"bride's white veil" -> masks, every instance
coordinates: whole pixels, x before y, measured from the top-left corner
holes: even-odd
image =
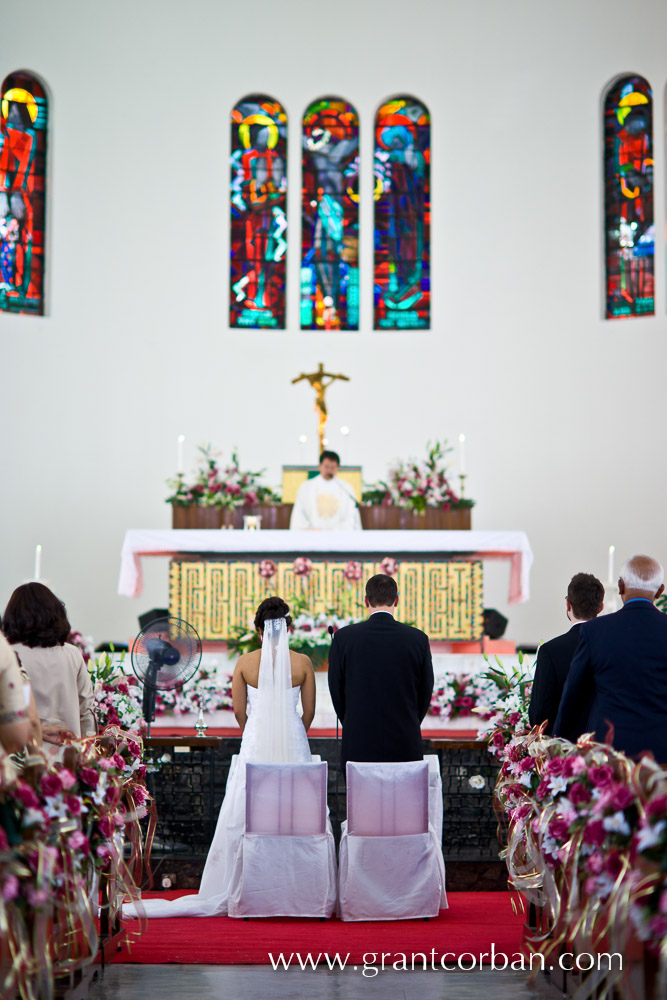
[[[293,726],[295,713],[292,701],[292,682],[286,619],[282,618],[264,620],[258,686],[256,721],[256,740],[255,761],[260,762],[288,762],[298,760],[293,733]]]

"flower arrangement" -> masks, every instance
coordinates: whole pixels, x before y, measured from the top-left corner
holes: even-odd
[[[341,595],[341,606],[342,614],[332,608],[322,612],[314,612],[310,610],[307,593],[295,596],[290,600],[293,620],[289,630],[289,644],[291,649],[307,654],[313,662],[315,669],[326,669],[328,662],[328,653],[331,640],[328,630],[331,625],[334,632],[346,626],[363,620],[363,615],[357,613],[362,610],[355,603],[351,589],[350,593]],[[236,632],[227,642],[228,649],[232,654],[240,655],[260,648],[260,640],[253,627],[247,630],[237,627]]]
[[[497,690],[494,684],[484,678],[447,672],[438,682],[434,689],[428,711],[430,715],[446,720],[450,720],[476,715],[485,720],[491,718],[494,712]]]
[[[276,492],[260,483],[261,472],[242,471],[237,452],[233,450],[230,464],[223,468],[218,464],[218,458],[211,445],[204,445],[199,448],[200,457],[194,480],[188,484],[181,473],[167,482],[172,492],[165,502],[185,506],[199,505],[207,507],[238,508],[249,508],[259,504],[274,504],[280,502],[280,497]]]
[[[544,916],[541,934],[532,941],[533,949],[547,954],[575,939],[579,952],[592,951],[604,940],[606,951],[625,954],[632,928],[651,951],[661,956],[663,977],[667,975],[667,773],[652,760],[644,759],[637,765],[607,745],[596,743],[586,734],[575,745],[558,738],[544,739],[542,726],[520,735],[497,729],[491,736],[489,749],[502,764],[495,791],[496,803],[508,822],[507,846],[502,854],[507,862],[511,884],[541,909]],[[610,968],[595,985],[606,996],[620,977],[621,970]]]
[[[452,450],[445,441],[427,445],[427,456],[425,460],[418,460],[411,458],[406,461],[399,460],[389,469],[387,478],[364,490],[362,500],[364,504],[394,506],[405,508],[416,513],[421,513],[429,507],[444,509],[470,507],[474,506],[474,501],[459,497],[452,488],[447,477],[446,454]]]
[[[499,657],[495,657],[496,666],[492,668],[487,657],[484,653],[489,668],[483,678],[491,686],[493,707],[493,712],[487,719],[488,725],[481,730],[480,735],[491,736],[497,740],[502,739],[503,744],[514,737],[528,732],[531,728],[529,720],[529,707],[535,668],[535,663],[527,665],[523,651],[518,652],[518,663],[506,668]]]
[[[221,686],[217,677],[204,669],[200,669],[197,674],[182,687],[156,691],[156,698],[155,707],[156,717],[170,711],[177,715],[189,713],[198,713],[200,709],[208,713],[220,710],[233,708],[231,692],[231,674],[226,674],[226,679]]]
[[[94,656],[94,644],[91,636],[83,636],[80,631],[72,631],[67,638],[66,642],[77,647],[81,652],[85,663],[88,664]]]
[[[143,734],[147,729],[143,714],[141,689],[136,678],[124,669],[125,652],[121,653],[118,660],[114,660],[113,649],[109,652],[88,662],[88,668],[94,690],[94,711],[101,729],[111,726],[119,726],[126,731]]]
[[[14,958],[11,969],[0,980],[0,993],[5,997],[18,989],[23,997],[37,996],[54,975],[72,970],[93,960],[97,951],[96,923],[98,904],[96,875],[107,880],[112,920],[120,906],[122,894],[137,895],[136,884],[123,857],[124,842],[129,839],[135,850],[131,861],[141,862],[139,819],[145,817],[150,796],[146,788],[141,742],[113,727],[98,737],[83,739],[64,748],[62,761],[54,761],[39,750],[28,753],[16,767],[5,757],[0,764],[0,920],[10,953]]]

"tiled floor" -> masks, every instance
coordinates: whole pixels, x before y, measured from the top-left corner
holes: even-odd
[[[329,971],[274,970],[263,966],[108,965],[102,978],[97,980],[89,992],[88,1000],[259,1000],[367,1000],[556,1000],[563,995],[541,975],[532,985],[526,973],[485,969],[471,972],[413,971],[379,971],[374,977],[364,976],[359,970]]]

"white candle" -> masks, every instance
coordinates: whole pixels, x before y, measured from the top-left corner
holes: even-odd
[[[34,572],[34,581],[38,582],[40,580],[41,564],[41,556],[42,548],[41,544],[37,544],[35,549]]]
[[[177,437],[177,474],[180,475],[184,472],[183,447],[185,439],[185,436],[182,434]]]
[[[608,551],[608,582],[610,585],[614,583],[614,561],[615,545],[610,545]]]
[[[465,475],[465,434],[461,433],[459,436],[460,454],[460,475]]]

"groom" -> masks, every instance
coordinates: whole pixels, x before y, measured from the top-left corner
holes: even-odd
[[[370,612],[367,621],[344,627],[335,633],[330,649],[328,679],[333,705],[342,724],[342,769],[348,761],[367,762],[399,762],[423,759],[420,725],[429,707],[434,681],[429,641],[424,632],[395,620],[398,601],[397,584],[391,576],[380,574],[367,580],[365,602]]]

